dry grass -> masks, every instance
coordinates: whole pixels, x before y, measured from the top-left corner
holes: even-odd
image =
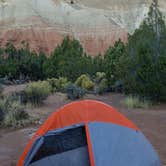
[[[138,108],[146,108],[144,109],[150,108],[148,107],[152,104],[148,101],[146,100],[140,100],[140,98],[138,97],[129,96],[127,97],[123,100],[123,104],[129,108],[133,108],[131,109]]]

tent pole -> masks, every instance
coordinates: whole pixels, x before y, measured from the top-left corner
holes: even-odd
[[[92,146],[90,138],[89,128],[88,127],[88,123],[86,123],[85,126],[87,141],[88,149],[90,161],[90,164],[91,166],[95,166],[95,164],[93,152]]]

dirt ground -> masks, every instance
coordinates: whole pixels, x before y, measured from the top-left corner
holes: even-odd
[[[122,102],[125,96],[121,94],[115,94],[109,93],[111,94],[106,94],[101,96],[87,95],[84,99],[93,99],[102,101],[113,106],[130,119],[139,127],[152,144],[157,151],[164,165],[166,165],[166,105],[162,104],[157,106],[153,106],[148,109],[129,109],[124,106]],[[14,131],[8,130],[0,130],[0,166],[12,166],[16,165],[16,163],[26,144],[28,140],[36,130],[38,127],[38,125],[32,126],[27,128]],[[61,106],[69,102],[64,94],[58,93],[47,98],[44,102],[43,106],[39,108],[34,108],[26,110],[33,116],[40,117],[40,124],[50,115],[50,113],[54,111]]]

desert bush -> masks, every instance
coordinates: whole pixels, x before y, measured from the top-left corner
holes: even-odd
[[[102,94],[107,91],[108,88],[107,83],[107,79],[105,78],[101,80],[95,87],[95,93],[98,94]]]
[[[0,77],[0,84],[3,85],[12,85],[13,83],[14,82],[10,81],[10,75],[4,77]],[[0,70],[1,70],[1,69],[0,68]]]
[[[26,123],[29,122],[29,116],[25,111],[23,107],[21,106],[19,102],[13,101],[15,102],[11,103],[9,110],[7,110],[7,114],[6,112],[3,122],[4,126],[11,127],[18,127],[25,126]]]
[[[56,82],[56,87],[58,91],[64,91],[66,88],[68,84],[69,83],[67,78],[63,77],[59,77]]]
[[[108,82],[106,78],[106,74],[103,72],[97,72],[95,78],[95,85],[94,92],[97,94],[101,94],[107,91],[108,87],[107,82]]]
[[[111,91],[116,92],[123,92],[123,87],[124,85],[122,80],[118,80],[114,82],[116,83],[112,86],[111,87]]]
[[[59,77],[58,79],[54,78],[48,79],[47,80],[49,83],[51,87],[51,91],[54,92],[59,91],[64,92],[66,88],[69,83],[67,78],[63,77]]]
[[[0,98],[0,118],[1,124],[4,119],[5,115],[5,113],[6,113],[10,111],[11,102],[10,101],[8,98]]]
[[[47,79],[47,80],[51,87],[51,92],[53,93],[57,91],[57,85],[56,87],[57,81],[57,79],[55,78],[50,78],[52,79]]]
[[[97,72],[96,75],[95,79],[96,83],[100,83],[102,80],[106,78],[106,73],[104,72]]]
[[[66,89],[68,99],[74,100],[82,98],[85,94],[86,93],[85,90],[79,87],[74,84],[69,84]]]
[[[4,118],[4,110],[5,106],[4,108],[4,103],[2,99],[0,99],[0,124],[1,124]]]
[[[51,88],[50,84],[46,81],[37,81],[39,82],[35,82],[28,84],[23,93],[24,97],[25,104],[26,103],[30,103],[35,106],[37,106],[41,104],[44,99],[46,99],[51,92]]]
[[[87,75],[84,74],[82,75],[78,78],[77,79],[75,83],[76,85],[84,89],[88,90],[92,90],[94,86],[94,83],[92,81]]]
[[[3,110],[0,109],[0,126],[2,122],[2,121],[4,117],[4,113]]]
[[[25,126],[25,125],[30,123],[31,122],[30,118],[28,114],[24,109],[20,102],[15,100],[14,98],[14,100],[10,97],[6,98],[4,98],[0,100],[0,109],[1,117],[0,122],[1,126],[8,127],[15,127],[13,128],[21,127]]]
[[[126,97],[123,102],[128,108],[147,108],[152,104],[150,102],[144,99],[145,100],[140,100],[140,98],[138,97],[128,96],[130,97]]]
[[[0,86],[0,98],[2,95],[3,89],[1,85]]]

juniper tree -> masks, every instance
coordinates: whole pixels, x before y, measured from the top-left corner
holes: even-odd
[[[165,86],[166,80],[166,48],[165,50],[166,42],[166,28],[163,16],[159,9],[158,2],[157,0],[153,0],[153,2],[150,7],[148,14],[139,28],[135,30],[134,34],[129,36],[127,51],[129,56],[124,57],[121,63],[121,68],[119,69],[122,77],[125,83],[125,90],[130,93],[137,94],[141,96],[146,97],[157,100],[166,100],[165,95],[166,97],[166,90]]]

